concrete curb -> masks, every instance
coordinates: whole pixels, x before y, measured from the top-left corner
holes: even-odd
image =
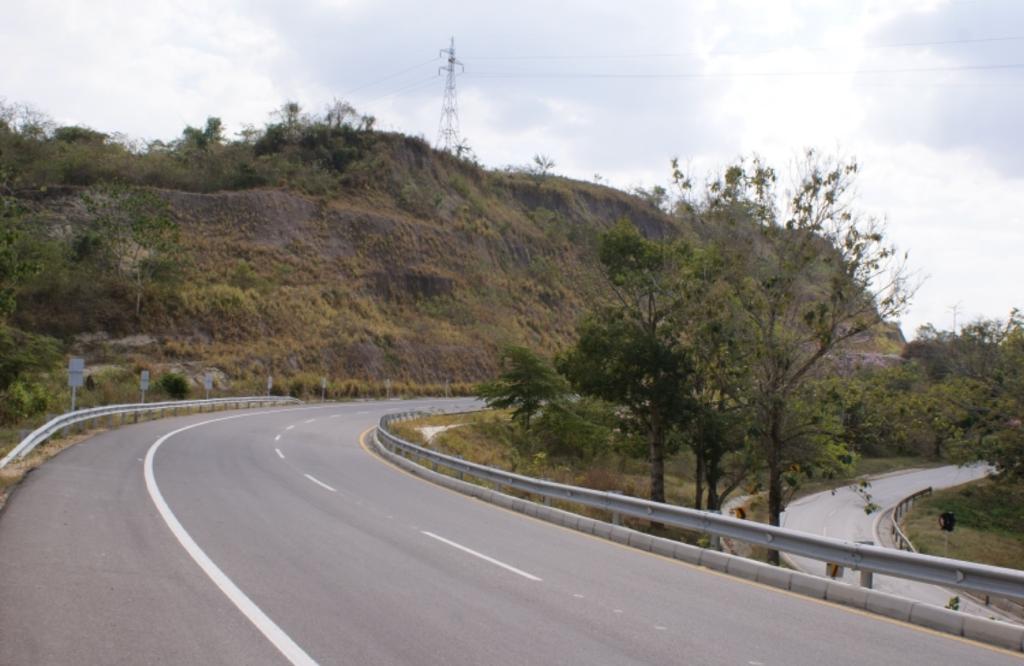
[[[809,597],[855,608],[926,628],[1024,653],[1024,626],[968,615],[894,595],[778,567],[764,563],[651,535],[512,496],[433,471],[387,449],[380,442],[375,431],[372,440],[375,451],[383,458],[420,477],[447,488],[520,513],[625,545],[744,579]]]

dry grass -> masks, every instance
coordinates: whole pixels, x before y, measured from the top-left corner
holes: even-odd
[[[930,496],[917,501],[904,523],[906,533],[920,552],[940,556],[946,555],[946,539],[948,535],[948,557],[1024,570],[1024,487],[998,483],[988,480],[982,480],[957,487],[936,492]],[[938,526],[939,515],[946,511],[953,511],[957,518],[955,532],[945,534]]]
[[[430,416],[395,424],[395,433],[412,442],[423,444],[424,438],[420,428],[458,424],[462,426],[438,433],[430,444],[431,448],[478,463],[547,480],[604,491],[617,491],[629,496],[649,497],[650,484],[646,463],[613,455],[604,456],[585,464],[561,460],[552,460],[542,453],[531,456],[523,455],[517,445],[518,431],[510,426],[510,413],[499,409],[466,414]],[[692,504],[695,488],[693,480],[678,472],[686,465],[676,464],[667,464],[666,491],[668,503],[687,506]],[[610,522],[612,516],[606,511],[555,501],[553,506]],[[657,530],[659,534],[693,543],[700,542],[701,536],[669,528]],[[623,524],[636,529],[651,530],[648,521],[624,517]],[[513,494],[526,495],[507,490]]]

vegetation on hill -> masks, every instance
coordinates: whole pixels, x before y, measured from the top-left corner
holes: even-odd
[[[952,334],[925,328],[894,362],[860,367],[848,361],[857,337],[903,309],[911,292],[897,256],[869,220],[859,221],[847,195],[856,165],[814,160],[813,155],[784,216],[776,209],[773,172],[762,164],[738,165],[710,184],[701,200],[680,199],[675,214],[715,230],[694,243],[681,238],[647,239],[626,223],[601,234],[599,253],[607,290],[580,322],[577,340],[552,362],[570,385],[551,396],[551,368],[519,351],[499,382],[480,391],[493,404],[539,412],[535,425],[508,423],[506,427],[533,430],[540,447],[533,455],[557,454],[573,469],[586,469],[602,451],[623,450],[622,442],[632,440],[634,454],[648,459],[650,497],[660,502],[671,495],[665,487],[665,466],[689,459],[695,506],[715,509],[735,490],[767,493],[768,520],[775,525],[786,502],[810,479],[848,477],[862,456],[925,456],[962,462],[985,460],[996,466],[1000,484],[1010,492],[1021,484],[1024,324],[1016,312],[1006,321],[977,321]],[[581,406],[615,418],[593,417],[589,430],[544,427],[546,422]],[[541,407],[529,391],[538,385],[547,388]],[[542,381],[523,380],[524,372]],[[573,442],[588,442],[574,451]]]
[[[10,340],[34,339],[54,354],[29,354],[40,375],[17,371],[31,395],[46,395],[61,385],[60,355],[82,354],[90,368],[110,365],[125,369],[124,388],[101,387],[128,396],[138,369],[183,371],[195,380],[215,368],[218,391],[263,391],[268,374],[275,376],[274,391],[318,395],[321,375],[328,378],[328,397],[417,392],[469,392],[472,383],[493,376],[503,344],[520,343],[552,353],[568,342],[599,272],[595,258],[597,234],[625,216],[652,238],[689,232],[647,201],[617,190],[528,170],[487,171],[468,160],[432,150],[422,139],[373,130],[373,121],[340,103],[317,115],[286,103],[265,126],[229,140],[215,117],[199,128],[187,127],[177,141],[142,144],[80,127],[61,127],[25,107],[0,104],[0,190],[4,204],[4,246],[13,263],[4,266],[0,288],[12,305],[5,310],[4,333]],[[19,413],[61,409],[27,399]],[[112,373],[98,373],[96,382],[112,382]]]

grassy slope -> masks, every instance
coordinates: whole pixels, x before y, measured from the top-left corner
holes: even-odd
[[[199,362],[219,367],[233,377],[300,376],[315,384],[322,372],[333,378],[439,386],[447,379],[469,383],[490,376],[497,350],[505,341],[525,344],[549,353],[566,344],[599,279],[594,253],[598,234],[623,215],[652,235],[688,233],[646,202],[614,189],[554,177],[535,179],[525,175],[483,171],[400,135],[382,135],[375,148],[373,189],[344,189],[329,195],[314,196],[284,189],[257,189],[207,194],[162,190],[181,228],[185,251],[184,274],[175,293],[148,293],[141,322],[104,314],[107,304],[83,312],[73,299],[54,309],[50,293],[23,293],[16,323],[24,329],[70,337],[101,331],[109,335],[75,345],[90,361]],[[83,221],[76,189],[56,188],[33,204],[38,214],[56,229]],[[132,347],[120,343],[124,336],[141,334],[155,338]]]
[[[504,411],[485,411],[455,416],[439,415],[396,424],[396,433],[412,442],[423,444],[425,440],[419,428],[433,426],[457,426],[439,433],[429,442],[432,448],[479,463],[518,473],[599,490],[616,490],[632,496],[645,497],[649,494],[648,466],[642,461],[611,455],[597,459],[586,465],[572,464],[539,456],[529,459],[520,458],[512,441],[513,429],[509,428],[509,413]],[[666,463],[666,489],[669,503],[688,505],[693,503],[694,485],[683,457]],[[604,512],[586,510],[576,505],[569,505],[571,510],[608,519]]]
[[[938,527],[938,516],[945,511],[954,511],[957,519],[955,531],[949,535],[948,555],[955,558],[1024,570],[1024,487],[1000,484],[987,480],[983,480],[938,492],[917,502],[905,521],[905,531],[915,546],[923,553],[942,556],[946,551],[944,534]]]

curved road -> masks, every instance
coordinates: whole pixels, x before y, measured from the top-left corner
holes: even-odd
[[[429,405],[457,409],[467,401],[363,403],[193,416],[145,423],[105,433],[65,451],[29,476],[0,515],[0,664],[394,664],[820,664],[1021,664],[1009,653],[727,577],[547,524],[461,496],[400,472],[359,447],[359,438],[384,413]]]
[[[893,507],[904,498],[920,490],[930,487],[941,489],[955,486],[985,477],[991,469],[985,464],[976,464],[962,467],[954,465],[890,473],[870,479],[871,484],[866,490],[872,501],[881,508],[869,515],[865,511],[866,498],[852,485],[808,496],[790,504],[783,516],[782,525],[789,528],[851,541],[869,541],[876,544],[876,522],[884,511]],[[877,574],[874,578],[874,588],[941,607],[956,593],[939,586]],[[961,611],[984,617],[996,617],[1008,621],[1016,621],[997,609],[987,607],[961,596]],[[817,575],[824,575],[824,564],[809,558],[787,556],[787,560],[797,569]],[[843,577],[846,582],[858,584],[859,572],[846,570]]]

